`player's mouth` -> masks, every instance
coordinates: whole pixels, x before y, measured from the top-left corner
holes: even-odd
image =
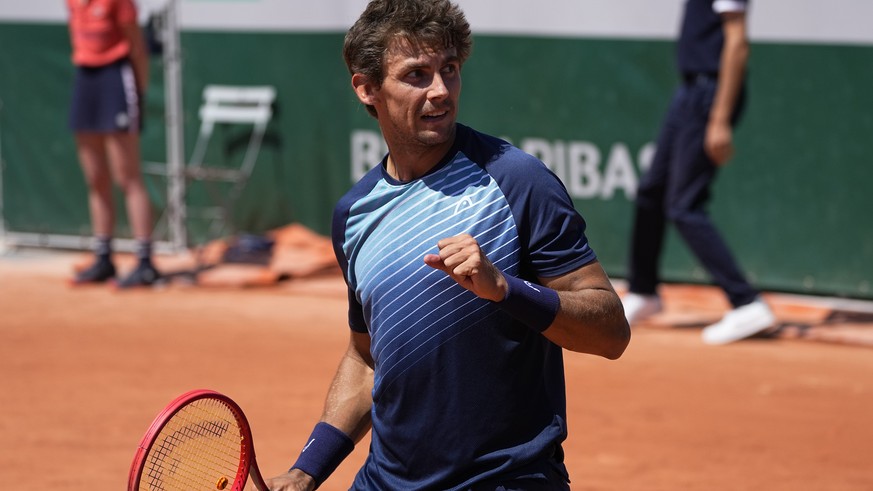
[[[448,115],[448,111],[443,111],[441,112],[435,113],[431,113],[422,115],[422,119],[426,120],[427,121],[437,121],[444,118]]]

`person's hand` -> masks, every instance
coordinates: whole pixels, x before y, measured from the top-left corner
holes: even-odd
[[[508,287],[502,272],[494,266],[481,249],[476,239],[467,233],[441,240],[437,243],[439,254],[428,254],[424,256],[424,261],[428,266],[443,271],[459,284],[479,297],[498,302],[504,299]]]
[[[265,483],[270,491],[311,491],[315,489],[315,481],[312,477],[298,469],[293,469],[288,472],[270,479],[265,479]],[[246,491],[259,491],[249,479],[249,483],[246,487]]]
[[[713,162],[717,166],[725,165],[732,157],[734,152],[733,138],[733,130],[728,122],[710,121],[706,130],[704,145],[704,149],[707,155]]]

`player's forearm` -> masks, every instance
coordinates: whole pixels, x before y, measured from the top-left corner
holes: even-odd
[[[348,349],[341,361],[329,390],[321,420],[316,425],[296,461],[286,474],[277,478],[278,489],[313,489],[326,480],[341,463],[353,450],[355,445],[369,430],[371,423],[370,412],[372,405],[373,372],[371,359],[369,355],[369,337],[365,334],[352,332]]]
[[[620,301],[614,291],[610,290],[590,289],[579,291],[558,291],[560,307],[552,325],[543,332],[544,336],[567,350],[601,356],[610,359],[617,359],[622,355],[630,340],[630,330],[624,315]]]
[[[339,429],[345,433],[356,443],[369,431],[371,423],[370,414],[372,403],[373,371],[368,360],[363,358],[369,354],[361,355],[360,350],[369,348],[367,340],[359,339],[365,335],[353,333],[348,351],[341,361],[329,390],[321,420]]]
[[[622,355],[630,340],[630,330],[619,298],[598,261],[594,261],[572,272],[560,277],[539,279],[543,285],[556,291],[559,301],[559,306],[553,321],[543,333],[551,341],[568,350],[602,356],[609,359],[617,359]]]
[[[746,37],[744,17],[728,20],[725,24],[725,38],[720,63],[718,86],[709,117],[711,122],[724,123],[729,123],[742,87],[749,55],[749,45]]]

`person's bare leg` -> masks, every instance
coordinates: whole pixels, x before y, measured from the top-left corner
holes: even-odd
[[[114,207],[112,197],[110,170],[104,147],[104,135],[96,133],[76,133],[76,139],[78,156],[88,189],[88,201],[93,233],[95,236],[109,237],[113,236],[114,220]]]
[[[106,147],[113,174],[118,185],[123,192],[129,221],[134,237],[139,240],[150,240],[152,232],[152,215],[151,204],[144,181],[141,170],[139,135],[128,133],[114,133],[107,136]]]
[[[75,283],[85,283],[102,282],[115,276],[115,270],[111,260],[111,242],[114,229],[114,205],[112,197],[112,185],[110,169],[105,150],[105,135],[98,133],[79,133],[75,135],[78,157],[88,190],[88,203],[93,234],[96,240],[95,247],[96,260],[93,265],[77,274],[73,281]]]
[[[128,133],[113,133],[107,137],[107,152],[115,181],[124,193],[128,219],[137,243],[137,255],[140,263],[129,275],[117,284],[122,288],[152,285],[160,276],[151,261],[151,249],[152,219],[151,204],[141,170],[139,135]]]

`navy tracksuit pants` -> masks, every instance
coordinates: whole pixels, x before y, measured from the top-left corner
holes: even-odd
[[[746,280],[727,245],[710,218],[705,208],[710,196],[710,189],[719,169],[704,152],[704,138],[710,109],[716,90],[716,78],[707,76],[691,76],[675,93],[657,141],[657,149],[650,168],[642,179],[637,192],[629,268],[629,291],[643,294],[654,294],[660,280],[658,271],[667,222],[674,225],[684,241],[715,282],[725,291],[731,304],[736,307],[752,302],[759,293]],[[742,96],[733,116],[733,124],[738,121],[744,105]]]

